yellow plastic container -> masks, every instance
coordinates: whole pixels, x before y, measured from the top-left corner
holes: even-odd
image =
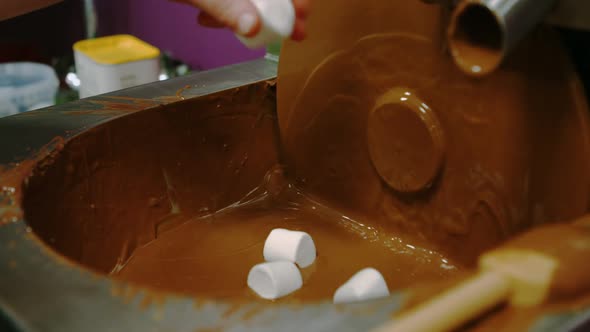
[[[81,82],[80,89],[80,97],[82,98],[130,87],[151,82],[157,81],[159,74],[159,59],[160,51],[155,47],[131,35],[114,35],[106,37],[84,40],[75,43],[73,47],[77,73]]]

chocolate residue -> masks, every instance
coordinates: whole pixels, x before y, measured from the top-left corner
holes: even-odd
[[[411,236],[421,245],[434,245],[436,249],[464,264],[472,264],[481,252],[533,225],[576,217],[587,211],[589,198],[590,166],[587,107],[576,76],[562,50],[549,31],[540,31],[532,36],[507,60],[506,67],[479,81],[467,77],[456,68],[448,55],[440,53],[439,45],[424,36],[402,33],[386,33],[369,35],[314,64],[301,57],[303,65],[292,57],[300,58],[301,49],[287,45],[279,83],[279,118],[289,172],[299,179],[302,190],[324,204],[353,215],[357,221]],[[385,108],[379,103],[393,94],[401,98],[397,104],[389,100]],[[408,105],[410,97],[418,99],[423,111]],[[292,101],[281,101],[281,93],[295,97]],[[296,62],[300,70],[296,78],[292,68]],[[531,52],[548,56],[530,58]],[[338,35],[343,46],[347,35]],[[325,32],[318,32],[323,39],[329,39]],[[303,72],[309,75],[305,80],[299,79]]]
[[[353,1],[342,7],[336,0],[319,1],[310,20],[310,37],[299,49],[287,42],[280,63],[278,130],[273,86],[260,84],[161,106],[157,102],[122,107],[121,116],[68,140],[60,153],[37,164],[22,196],[25,218],[37,235],[63,255],[94,270],[156,289],[236,302],[256,299],[245,285],[247,270],[262,259],[262,242],[274,226],[306,230],[316,239],[319,257],[314,265],[303,271],[305,287],[283,301],[314,301],[330,298],[338,285],[360,268],[371,264],[381,270],[393,290],[436,279],[448,279],[464,267],[472,267],[481,253],[538,224],[570,220],[587,212],[590,199],[590,150],[588,136],[588,109],[575,74],[551,32],[539,30],[509,57],[504,66],[480,82],[466,77],[455,67],[441,42],[439,9],[418,2],[386,1],[379,2]],[[343,8],[338,20],[322,21],[335,8]],[[359,20],[358,30],[343,34],[351,19]],[[98,108],[119,108],[117,100],[94,105]],[[14,178],[17,186],[31,172],[29,167]],[[310,50],[304,46],[316,42],[319,46]],[[376,105],[384,97],[388,106]],[[562,288],[566,298],[573,290]]]
[[[115,275],[144,285],[160,287],[171,291],[209,298],[232,299],[262,300],[246,287],[244,279],[251,267],[263,261],[262,252],[265,238],[272,229],[279,227],[308,232],[313,238],[318,250],[318,257],[313,265],[302,270],[304,285],[302,289],[276,302],[293,301],[317,301],[331,298],[337,287],[362,268],[372,266],[383,273],[392,291],[417,283],[447,278],[456,272],[456,266],[446,258],[432,251],[415,247],[392,234],[384,234],[367,225],[360,224],[326,207],[313,202],[282,180],[274,170],[263,185],[259,187],[260,194],[253,195],[247,200],[207,216],[193,219],[163,234],[146,246],[136,249],[130,260]],[[277,183],[282,190],[276,190]]]
[[[64,145],[64,138],[58,136],[54,138],[48,143],[33,153],[34,158],[26,158],[12,163],[5,166],[0,166],[0,226],[13,222],[21,222],[23,218],[22,204],[24,192],[23,187],[27,182],[29,177],[32,176],[34,169],[51,162],[53,157],[63,149]]]
[[[301,189],[316,200],[350,214],[359,222],[413,238],[411,243],[432,245],[442,253],[468,266],[474,265],[480,253],[538,224],[571,220],[589,211],[590,154],[588,135],[588,108],[580,84],[567,56],[553,32],[543,28],[532,33],[505,61],[498,69],[480,81],[468,77],[455,66],[440,29],[449,18],[442,7],[424,5],[421,1],[348,1],[345,7],[335,0],[316,2],[307,26],[308,38],[304,43],[284,43],[279,66],[278,97],[279,122],[288,171],[296,178]],[[530,310],[526,320],[516,308],[492,313],[496,325],[483,324],[483,329],[498,325],[516,331],[547,310],[543,307]],[[401,90],[409,91],[428,107],[426,117],[415,116],[415,107],[400,99],[383,110],[378,101]],[[550,233],[536,241],[552,243]],[[571,301],[559,308],[577,308]],[[435,294],[441,289],[428,291],[426,297]],[[569,239],[577,239],[578,235],[564,234]]]
[[[276,142],[272,139],[274,100],[261,86],[251,86],[236,93],[214,95],[204,98],[129,114],[88,131],[68,141],[62,153],[50,163],[38,166],[34,176],[30,178],[24,201],[26,219],[38,235],[47,241],[53,239],[50,245],[66,256],[98,271],[109,272],[128,259],[136,247],[146,244],[156,238],[158,229],[196,217],[210,214],[237,201],[257,186],[264,175],[277,161]]]
[[[239,300],[257,300],[244,282],[251,266],[262,261],[262,244],[273,227],[307,230],[313,236],[319,251],[317,263],[302,271],[306,287],[283,301],[315,301],[331,298],[336,288],[358,270],[367,266],[375,266],[386,276],[393,291],[419,281],[429,281],[453,275],[459,267],[451,260],[425,247],[416,246],[399,235],[358,222],[351,217],[315,202],[303,194],[286,178],[282,167],[276,166],[279,161],[273,84],[261,84],[204,98],[189,100],[124,116],[70,139],[58,156],[39,165],[30,179],[24,203],[27,219],[37,234],[64,255],[97,271],[153,288],[200,297]]]
[[[191,88],[191,85],[186,85],[178,90],[177,90],[176,94],[175,94],[178,99],[184,100],[186,98],[183,95],[184,91],[185,91]]]

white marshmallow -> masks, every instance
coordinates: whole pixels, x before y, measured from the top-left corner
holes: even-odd
[[[278,228],[272,230],[266,239],[263,251],[263,256],[266,261],[287,261],[295,263],[300,267],[304,268],[312,264],[316,257],[316,250],[315,245],[310,235],[304,232],[298,231],[294,231]]]
[[[344,303],[357,302],[389,296],[389,291],[386,283],[380,272],[373,268],[365,268],[354,275],[345,283],[337,289],[334,295],[333,300],[334,303]]]
[[[285,261],[277,261],[258,264],[252,267],[248,275],[247,282],[248,286],[261,297],[265,299],[272,300],[282,297],[299,289],[302,285],[302,277],[300,271],[293,263]]]
[[[237,36],[240,41],[249,48],[258,48],[276,42],[289,37],[293,32],[295,21],[295,10],[291,0],[251,0],[258,12],[260,18],[261,26],[260,31],[254,36],[250,38],[238,35]]]

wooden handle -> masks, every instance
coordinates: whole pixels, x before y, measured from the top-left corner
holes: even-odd
[[[448,331],[456,328],[496,305],[507,300],[511,291],[510,282],[506,277],[494,272],[482,272],[455,287],[424,303],[398,318],[374,330],[374,332],[419,332]]]

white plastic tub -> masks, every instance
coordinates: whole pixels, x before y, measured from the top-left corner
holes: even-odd
[[[74,52],[77,74],[80,81],[80,97],[83,98],[151,82],[157,81],[159,74],[159,57],[160,53],[158,49],[131,35],[115,35],[94,39],[83,40],[74,44]]]
[[[17,62],[0,64],[0,116],[5,116],[53,105],[55,101],[55,97],[59,85],[59,81],[53,68],[43,64],[28,62]]]

